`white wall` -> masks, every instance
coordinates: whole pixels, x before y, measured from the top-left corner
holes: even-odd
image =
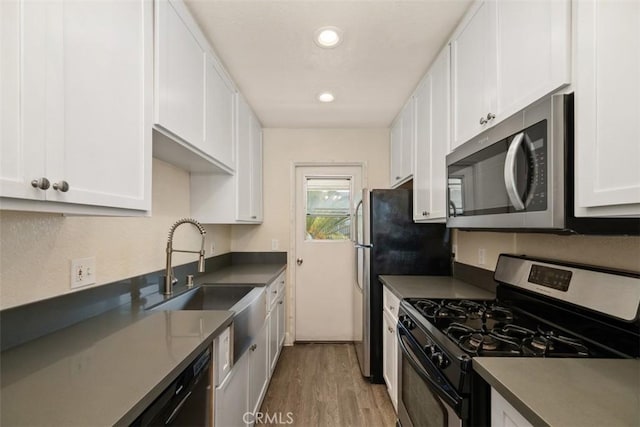
[[[587,236],[571,235],[567,236],[547,234],[518,233],[471,232],[457,230],[454,234],[454,243],[457,247],[456,261],[494,271],[499,254],[503,252],[561,260],[635,271],[640,271],[640,237],[618,236]],[[478,252],[480,248],[485,248],[485,264],[481,265],[478,261]]]
[[[288,262],[291,267],[295,255],[290,252],[291,205],[291,190],[292,170],[294,162],[366,162],[367,184],[368,188],[389,188],[389,129],[264,129],[263,139],[264,147],[264,222],[261,226],[235,225],[232,229],[232,251],[271,251],[271,239],[276,238],[279,243],[279,250],[289,252]],[[287,272],[287,289],[285,299],[287,317],[286,322],[287,344],[291,344],[293,339],[292,334],[293,290],[294,268],[289,268]]]
[[[369,188],[389,188],[389,129],[264,129],[263,139],[264,195],[264,223],[259,226],[240,225],[232,227],[232,251],[271,251],[271,241],[274,237],[279,243],[279,250],[288,251],[290,247],[290,215],[292,166],[294,162],[347,162],[351,161],[366,162]]]
[[[166,240],[171,224],[182,217],[189,216],[189,173],[154,158],[153,167],[153,204],[152,217],[132,218],[83,217],[70,217],[54,214],[0,211],[0,309],[8,308],[70,292],[70,259],[95,256],[97,286],[126,278],[159,270],[164,267]],[[231,226],[206,226],[207,233],[206,256],[222,254],[230,251],[231,241]],[[200,240],[199,234],[190,225],[182,225],[175,234],[176,248],[199,248]],[[177,253],[174,257],[174,266],[195,260],[194,255]],[[211,243],[215,243],[215,252],[211,253]]]

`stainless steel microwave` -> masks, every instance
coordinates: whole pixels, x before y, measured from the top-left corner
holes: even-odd
[[[572,105],[569,99],[570,95],[552,95],[521,111],[462,145],[446,157],[448,181],[448,211],[447,226],[454,228],[485,229],[565,229],[565,130]]]

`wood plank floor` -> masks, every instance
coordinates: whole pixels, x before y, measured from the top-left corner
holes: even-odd
[[[261,408],[261,413],[265,414],[264,423],[256,425],[272,426],[286,424],[294,426],[328,426],[332,427],[353,426],[370,426],[391,427],[395,426],[396,416],[385,385],[372,384],[364,380],[360,372],[353,344],[348,343],[308,343],[283,348]]]

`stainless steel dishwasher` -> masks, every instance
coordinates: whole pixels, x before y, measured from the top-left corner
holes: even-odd
[[[130,426],[163,426],[167,425],[180,426],[209,426],[209,403],[211,386],[210,381],[211,349],[207,348],[190,364]]]

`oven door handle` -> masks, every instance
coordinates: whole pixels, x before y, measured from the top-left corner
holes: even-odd
[[[445,403],[459,413],[462,408],[462,399],[450,386],[446,386],[450,390],[445,390],[442,383],[439,383],[433,376],[440,377],[443,376],[435,372],[432,376],[422,363],[418,360],[418,356],[405,344],[405,339],[411,347],[411,344],[406,330],[399,321],[396,328],[397,332],[398,342],[402,352],[415,370],[430,386]],[[440,378],[441,381],[448,385],[446,378]]]

